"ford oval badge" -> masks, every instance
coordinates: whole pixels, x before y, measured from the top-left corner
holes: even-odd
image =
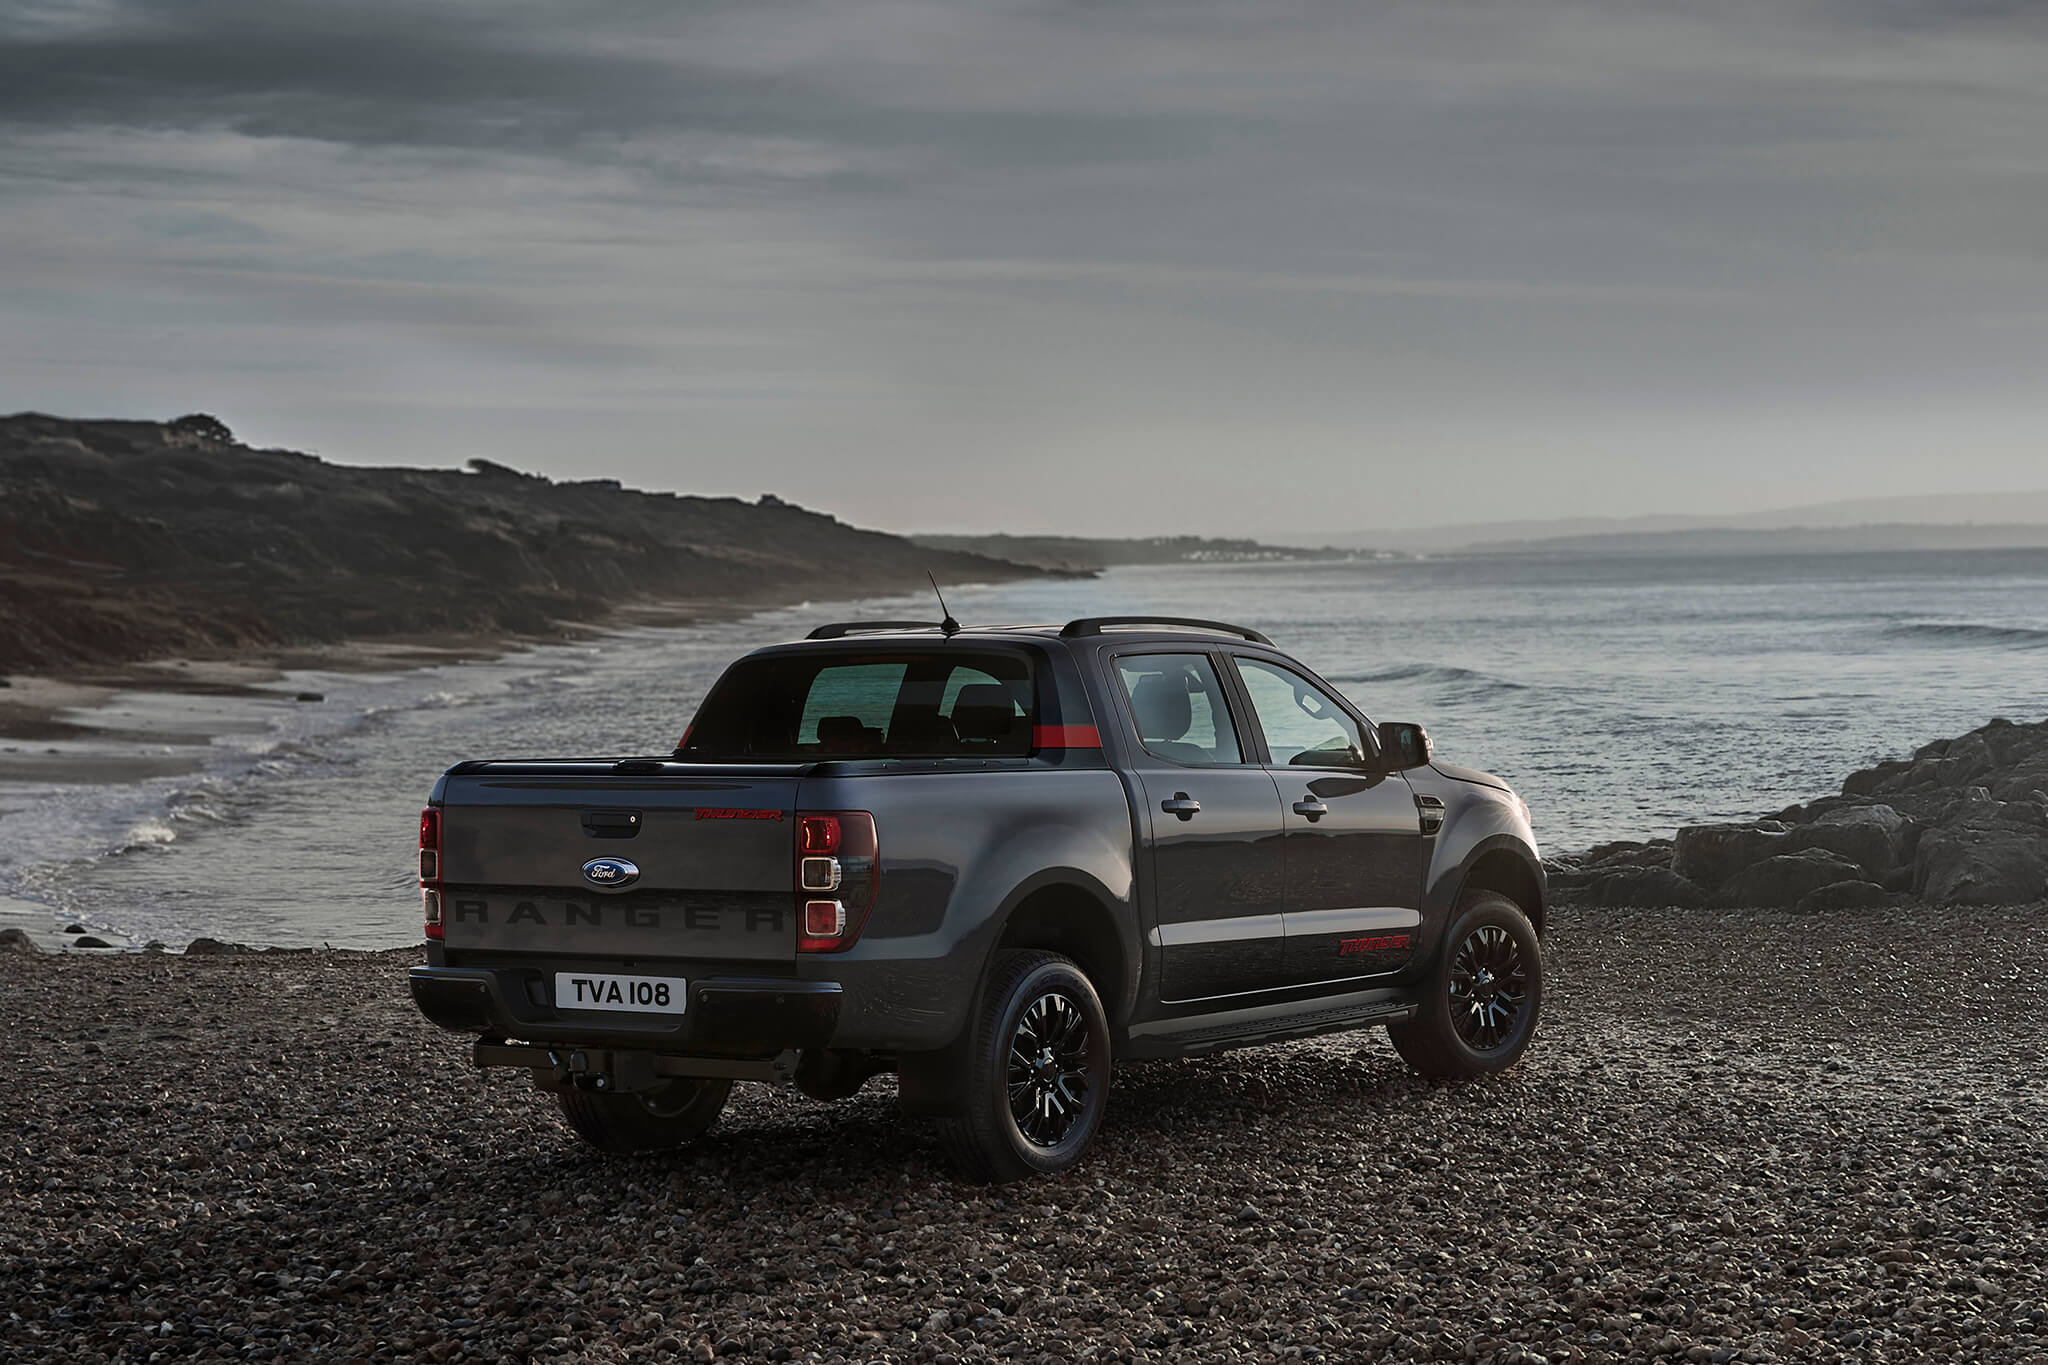
[[[583,864],[582,875],[586,882],[601,890],[616,891],[628,887],[639,878],[640,872],[635,864],[623,858],[609,857],[600,857]]]

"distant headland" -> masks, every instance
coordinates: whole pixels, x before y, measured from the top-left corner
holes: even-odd
[[[924,588],[928,570],[945,582],[988,582],[1043,575],[1047,570],[861,529],[767,495],[755,502],[637,491],[606,478],[562,483],[475,459],[468,470],[349,467],[287,450],[249,448],[206,413],[170,421],[80,420],[25,413],[0,417],[0,674],[69,672],[168,656],[222,657],[363,638],[545,636],[664,613],[672,620],[819,598],[878,595]]]

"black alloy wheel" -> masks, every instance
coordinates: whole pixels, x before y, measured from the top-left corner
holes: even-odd
[[[977,1014],[948,1062],[949,1111],[941,1117],[937,1133],[965,1177],[993,1184],[1064,1170],[1080,1159],[1101,1125],[1107,1103],[1112,1057],[1107,1016],[1092,982],[1073,960],[1046,950],[1011,950],[996,955]]]
[[[1087,1021],[1079,1001],[1056,988],[1041,995],[1027,1006],[1018,1021],[1010,1045],[1008,1067],[1008,1095],[1011,1116],[1022,1138],[1041,1149],[1056,1150],[1085,1113],[1090,1085],[1090,1041]]]
[[[1529,972],[1514,937],[1502,926],[1488,923],[1475,927],[1457,947],[1452,959],[1449,982],[1451,1018],[1462,1039],[1475,1050],[1485,1052],[1499,1048],[1514,1034],[1514,1026],[1529,997]]]
[[[1451,918],[1429,979],[1419,984],[1418,1011],[1410,1018],[1389,1026],[1388,1033],[1398,1052],[1417,1073],[1434,1078],[1469,1078],[1502,1071],[1514,1065],[1530,1045],[1539,1021],[1544,990],[1544,966],[1541,942],[1521,907],[1499,892],[1468,892]]]

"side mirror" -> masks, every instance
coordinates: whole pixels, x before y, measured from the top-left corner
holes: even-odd
[[[1433,750],[1426,730],[1420,725],[1410,723],[1384,722],[1375,727],[1382,761],[1388,771],[1403,771],[1425,765],[1431,761]]]

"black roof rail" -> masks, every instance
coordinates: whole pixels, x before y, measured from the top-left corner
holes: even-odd
[[[862,633],[903,630],[942,629],[941,623],[924,621],[855,621],[827,624],[814,629],[805,637],[812,640],[835,639]]]
[[[1268,636],[1256,630],[1231,624],[1195,618],[1138,615],[1134,616],[1111,616],[1076,619],[1067,623],[1060,632],[1063,638],[1103,634],[1105,627],[1154,625],[1185,628],[1234,635],[1255,643],[1271,646],[1272,642]]]

